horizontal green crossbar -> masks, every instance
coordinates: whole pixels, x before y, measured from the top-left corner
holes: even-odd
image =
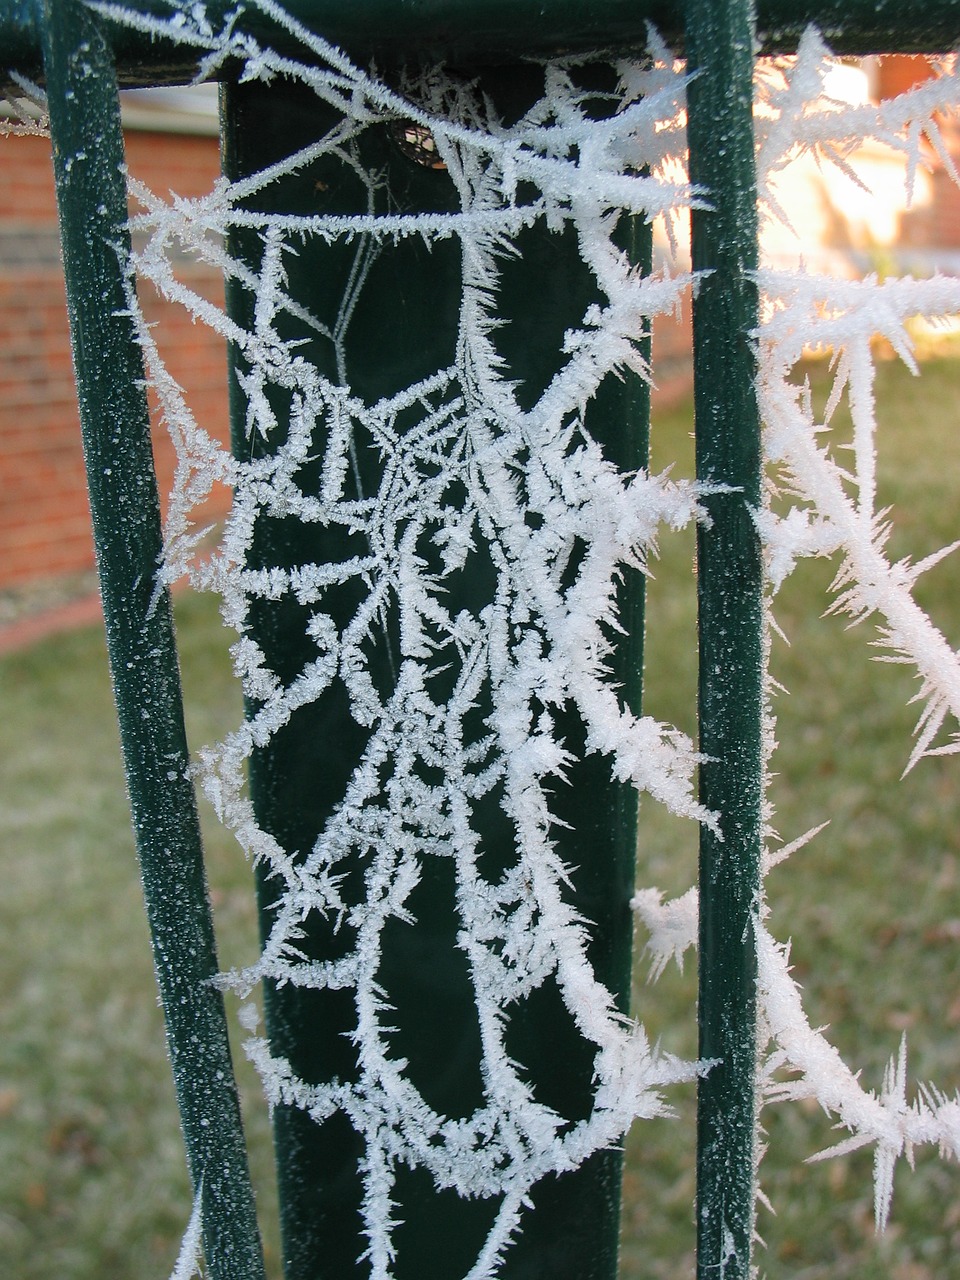
[[[502,62],[512,58],[582,52],[615,52],[619,57],[644,48],[650,22],[673,47],[683,46],[686,6],[679,0],[287,0],[283,7],[308,28],[359,58],[376,57],[380,64],[415,59],[433,59],[467,63]],[[926,0],[921,4],[905,4],[900,0],[758,0],[756,7],[757,52],[793,52],[804,29],[814,22],[834,52],[848,54],[943,52],[960,42],[960,0]],[[140,33],[113,28],[112,38],[120,83],[127,86],[181,83],[194,78],[196,62],[185,49]],[[40,4],[35,0],[0,0],[0,85],[11,70],[41,78]],[[277,27],[258,14],[244,19],[244,29],[261,32],[274,48],[284,47]],[[205,8],[213,25],[238,10],[234,0],[208,0]],[[160,0],[140,0],[137,11],[162,15],[171,10]]]

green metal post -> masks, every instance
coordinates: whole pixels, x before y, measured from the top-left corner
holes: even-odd
[[[698,1273],[702,1280],[747,1280],[750,1270],[755,1174],[756,976],[755,925],[758,908],[761,825],[762,641],[762,561],[758,536],[750,513],[760,500],[760,455],[753,333],[757,326],[757,217],[752,115],[754,43],[749,0],[690,0],[687,21],[688,66],[694,77],[688,91],[690,179],[704,189],[712,208],[694,213],[692,232],[693,270],[704,272],[694,304],[695,397],[697,472],[701,481],[729,487],[705,500],[712,523],[699,526],[698,543],[700,751],[708,758],[701,768],[701,801],[718,815],[719,830],[702,829],[700,863],[700,1055],[716,1062],[700,1084],[698,1098]]]
[[[110,50],[89,8],[72,0],[48,0],[43,21],[45,65],[68,304],[84,446],[108,644],[132,814],[178,1102],[194,1188],[201,1191],[205,1251],[211,1275],[220,1280],[256,1280],[264,1274],[221,996],[210,983],[217,965],[193,787],[189,777],[179,676],[168,593],[154,590],[162,538],[142,364],[127,306],[118,249],[125,239],[126,197],[118,100]]]
[[[418,927],[391,935],[380,972],[396,1006],[391,1043],[432,1105],[452,1116],[466,1115],[483,1102],[479,1034],[468,978],[458,959],[450,860],[437,857],[424,866],[415,910]],[[411,237],[383,248],[356,303],[345,342],[352,393],[369,403],[454,362],[461,290],[459,247],[453,239],[428,248]],[[360,1252],[360,1142],[343,1116],[317,1124],[296,1107],[277,1106],[275,1120],[287,1280],[317,1280],[354,1274]],[[591,756],[576,766],[553,803],[557,818],[575,829],[560,836],[560,854],[571,867],[578,910],[598,924],[590,960],[625,1008],[630,985],[631,897],[636,839],[636,798],[627,787],[612,784],[603,762]],[[352,720],[345,696],[331,687],[316,705],[301,709],[252,761],[251,786],[259,821],[287,848],[310,851],[362,754],[366,732]],[[621,1154],[602,1151],[578,1171],[537,1184],[520,1235],[507,1252],[501,1273],[506,1280],[609,1280],[616,1273]],[[552,237],[539,228],[522,237],[519,256],[503,263],[503,354],[527,396],[536,396],[555,371],[554,354],[566,328],[596,295],[573,234]],[[468,1271],[492,1222],[495,1205],[437,1191],[423,1173],[398,1170],[397,1280],[418,1280]],[[311,93],[250,83],[225,90],[225,165],[229,178],[240,178],[315,140],[334,122]],[[273,1047],[305,1080],[349,1079],[356,1068],[349,1038],[356,1017],[351,993],[302,989],[267,987],[267,1025]],[[583,1114],[591,1095],[592,1053],[573,1030],[555,987],[532,996],[528,1016],[511,1018],[507,1050],[527,1066],[538,1097],[567,1114]],[[378,179],[378,191],[402,212],[459,208],[450,176],[420,167],[399,152],[381,125],[360,140],[360,160]],[[338,157],[328,156],[261,192],[258,209],[337,213],[366,209],[367,192]],[[332,328],[357,246],[306,243],[285,261],[289,291],[321,321]],[[605,390],[590,411],[589,427],[620,466],[633,470],[646,462],[646,386],[633,378]],[[262,520],[250,565],[337,561],[357,552],[346,535],[284,519]],[[303,609],[290,600],[257,605],[254,636],[281,677],[290,679],[311,656]],[[622,606],[630,634],[618,657],[618,675],[635,710],[639,710],[642,631],[642,575],[624,584]],[[485,71],[485,87],[504,112],[542,91],[542,73]],[[511,862],[514,835],[494,799],[483,813],[483,839],[490,867]],[[328,958],[344,945],[325,922],[310,920],[299,948],[313,958]],[[327,376],[337,377],[332,348],[291,320],[290,332]],[[493,583],[479,579],[453,587],[446,604],[452,613],[486,600]],[[231,283],[227,306],[249,329],[254,301],[241,284]],[[230,248],[257,270],[264,247],[256,235],[239,233]],[[381,688],[391,688],[389,621],[382,652],[371,665]],[[626,234],[623,246],[649,261],[649,227],[639,225]],[[364,491],[377,482],[374,451],[357,447]],[[274,884],[266,878],[260,888],[265,926],[270,923]],[[572,713],[562,731],[573,748],[584,733]],[[242,427],[245,406],[234,377],[234,421]],[[235,447],[249,458],[251,443],[238,428]]]

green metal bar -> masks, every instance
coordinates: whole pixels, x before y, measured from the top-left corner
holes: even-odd
[[[590,52],[607,52],[620,57],[645,50],[647,25],[650,21],[673,47],[682,49],[686,30],[686,5],[678,0],[450,0],[287,0],[285,8],[300,22],[364,62],[373,57],[382,66],[415,59],[475,64]],[[756,7],[757,53],[793,52],[806,26],[816,24],[835,53],[861,55],[891,51],[914,53],[947,51],[960,41],[960,0],[930,0],[912,6],[897,0],[758,0]],[[117,26],[108,26],[122,85],[174,84],[193,78],[198,58],[187,49]],[[11,68],[35,78],[42,74],[39,0],[3,0],[0,9],[0,85]],[[271,47],[296,48],[290,38],[272,21],[250,9],[244,17],[245,28],[263,37]],[[215,26],[236,10],[233,0],[209,0],[204,9]],[[139,0],[136,11],[161,15],[171,12],[164,0]]]
[[[703,274],[693,310],[697,474],[701,481],[729,488],[706,499],[711,524],[698,528],[700,749],[708,759],[701,767],[701,801],[718,815],[719,830],[701,829],[699,1018],[701,1058],[717,1060],[698,1090],[698,1274],[702,1280],[747,1280],[750,1274],[755,1175],[756,973],[755,926],[759,900],[761,825],[762,642],[762,566],[760,542],[750,512],[760,501],[760,448],[753,337],[759,320],[754,272],[758,261],[755,166],[752,116],[754,43],[749,0],[690,0],[686,40],[693,79],[688,90],[688,130],[691,180],[705,189],[712,208],[694,213],[692,228],[692,267]]]
[[[194,1190],[201,1193],[205,1251],[211,1275],[220,1280],[259,1280],[263,1268],[222,1000],[210,981],[218,970],[193,787],[190,778],[169,595],[154,590],[161,545],[159,505],[152,456],[142,360],[127,307],[118,248],[125,238],[126,200],[118,99],[110,49],[89,9],[74,0],[49,0],[44,13],[45,55],[65,276],[82,430],[108,644],[133,821],[176,1090]]]
[[[452,876],[448,858],[427,859],[416,903],[417,928],[392,934],[378,976],[395,1006],[391,1044],[431,1103],[448,1115],[465,1115],[482,1103],[481,1049],[471,990],[458,958]],[[460,250],[453,239],[428,247],[413,237],[383,248],[357,301],[344,346],[352,393],[370,403],[455,360],[461,290]],[[360,1142],[343,1116],[317,1124],[298,1108],[279,1105],[274,1114],[287,1280],[309,1280],[353,1274],[360,1254]],[[598,925],[590,958],[626,1010],[631,968],[631,899],[636,841],[636,797],[594,755],[578,764],[554,801],[555,816],[575,829],[559,835],[560,855],[571,866],[578,910]],[[366,732],[353,721],[345,695],[334,685],[313,706],[302,708],[251,762],[251,792],[260,823],[288,849],[309,851],[338,801],[365,745]],[[578,1171],[537,1184],[518,1239],[506,1252],[503,1280],[612,1280],[617,1266],[621,1153],[600,1152]],[[555,371],[555,353],[564,331],[597,295],[573,234],[555,236],[537,228],[523,239],[518,256],[502,264],[503,355],[527,395],[538,393]],[[494,1205],[437,1191],[422,1173],[398,1170],[399,1250],[395,1273],[402,1280],[467,1273],[492,1223]],[[225,90],[225,167],[229,178],[242,178],[320,136],[334,121],[311,94],[289,86],[250,83]],[[351,992],[302,990],[289,983],[266,991],[267,1028],[273,1046],[305,1080],[351,1079],[357,1070],[349,1035],[357,1020]],[[568,1115],[590,1107],[592,1054],[572,1027],[555,990],[545,988],[512,1023],[507,1050],[527,1067],[538,1096]],[[381,125],[360,139],[360,160],[379,177],[380,193],[406,212],[459,208],[450,175],[419,167],[398,152]],[[288,289],[316,317],[333,328],[356,246],[305,242],[286,261]],[[315,208],[319,197],[331,214],[365,208],[367,193],[337,156],[329,155],[266,189],[257,199],[287,213]],[[633,378],[604,390],[587,423],[620,466],[634,470],[646,461],[646,386]],[[250,566],[341,560],[358,549],[343,532],[288,520],[262,519]],[[252,633],[272,666],[289,679],[315,653],[305,632],[306,609],[288,600],[257,606]],[[626,695],[638,711],[642,636],[642,574],[625,582],[621,604],[631,633],[616,659]],[[508,116],[542,92],[542,71],[486,73],[484,88]],[[481,813],[483,846],[491,869],[512,862],[514,834],[493,796]],[[451,583],[446,608],[479,611],[494,585],[482,561],[466,582]],[[345,946],[346,925],[334,936],[329,923],[311,917],[297,946],[312,958],[327,959]],[[327,376],[338,377],[332,350],[290,321],[289,336],[308,339],[310,357]],[[244,400],[233,378],[235,446],[242,456],[269,445],[244,437]],[[229,284],[228,307],[245,329],[251,326],[253,301],[241,284]],[[230,248],[257,271],[264,246],[255,234],[239,233]],[[361,440],[355,451],[365,493],[377,483],[377,457]],[[639,224],[625,234],[623,247],[649,264],[650,228]],[[388,620],[384,652],[370,661],[379,688],[392,687]],[[260,889],[264,923],[269,927],[275,883],[265,877]],[[559,731],[574,750],[584,731],[572,713]],[[345,622],[357,602],[342,599]]]

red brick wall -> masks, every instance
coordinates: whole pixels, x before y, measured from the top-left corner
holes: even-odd
[[[61,272],[56,246],[56,214],[48,140],[31,137],[0,138],[0,589],[90,568],[93,557]],[[169,369],[188,390],[188,399],[199,421],[225,441],[228,429],[224,343],[181,311],[154,298],[143,298],[148,319],[161,321],[154,332]],[[219,170],[217,139],[131,132],[126,140],[129,170],[163,196],[171,190],[190,197],[208,191]],[[154,430],[154,446],[162,495],[169,491],[173,468],[172,449],[164,431]],[[205,296],[222,302],[222,287],[214,272],[190,268],[190,284]],[[226,511],[227,494],[217,494],[217,511]]]

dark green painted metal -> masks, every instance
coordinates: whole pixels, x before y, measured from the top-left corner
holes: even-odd
[[[607,52],[618,57],[645,50],[647,23],[652,23],[669,43],[680,50],[685,38],[685,4],[676,0],[441,0],[287,0],[286,9],[299,21],[364,62],[373,57],[382,66],[419,58],[468,65],[576,53]],[[758,0],[756,7],[757,52],[793,52],[805,27],[815,23],[837,53],[862,55],[890,51],[913,53],[945,51],[960,42],[960,0],[925,0],[922,5],[904,4],[899,0]],[[186,49],[118,27],[109,27],[122,85],[180,84],[194,77],[197,62]],[[40,0],[1,0],[0,5],[0,86],[11,67],[34,78],[41,75]],[[249,12],[244,23],[274,47],[294,49],[293,41],[266,18]],[[212,0],[204,7],[215,24],[236,10],[233,0]],[[169,13],[162,0],[143,0],[132,6],[142,12]]]
[[[221,1280],[258,1280],[263,1270],[221,995],[210,983],[217,966],[193,787],[189,778],[179,676],[168,593],[154,590],[162,540],[141,357],[126,304],[117,246],[125,239],[126,201],[118,101],[110,51],[89,9],[73,0],[50,0],[44,22],[54,161],[68,302],[84,446],[111,669],[135,833],[179,1107],[194,1187],[202,1186],[204,1241],[210,1274]]]
[[[482,1102],[479,1034],[466,970],[457,950],[452,876],[446,859],[433,859],[412,907],[419,926],[390,936],[384,955],[384,986],[396,1000],[394,1047],[432,1106],[454,1115],[466,1115]],[[357,302],[345,346],[352,391],[369,402],[453,362],[460,300],[460,253],[454,240],[426,247],[411,238],[383,249]],[[343,1118],[318,1126],[297,1109],[277,1107],[275,1123],[287,1280],[310,1280],[354,1274],[364,1243],[359,1235],[359,1142]],[[559,836],[582,913],[599,924],[591,960],[625,1006],[630,983],[631,913],[637,802],[629,789],[612,785],[602,763],[591,757],[580,765],[557,797],[558,817],[575,825],[577,834]],[[314,707],[303,708],[252,762],[252,793],[259,821],[289,849],[311,849],[366,744],[366,734],[351,718],[344,696],[330,689]],[[616,1270],[621,1156],[607,1151],[579,1172],[538,1184],[520,1237],[506,1254],[505,1280],[530,1280],[546,1275],[573,1280],[609,1280]],[[556,342],[594,294],[574,237],[533,232],[521,239],[521,257],[503,263],[502,353],[531,398],[554,372]],[[397,1277],[402,1280],[466,1272],[493,1220],[494,1207],[436,1191],[423,1173],[400,1173]],[[249,84],[225,90],[225,165],[230,178],[253,172],[319,136],[332,122],[314,96],[295,89]],[[356,1017],[349,993],[304,991],[288,986],[267,991],[267,1025],[273,1046],[308,1080],[350,1077],[355,1069],[348,1039]],[[527,1016],[515,1019],[508,1051],[528,1066],[539,1095],[568,1114],[584,1114],[589,1105],[592,1055],[576,1034],[554,988],[533,999]],[[403,211],[457,209],[456,194],[447,174],[422,169],[400,153],[382,128],[369,130],[360,141],[362,162],[382,175],[381,196]],[[257,207],[295,213],[365,209],[366,194],[348,168],[330,156],[263,191]],[[356,247],[305,243],[287,263],[290,290],[323,322],[333,323]],[[605,393],[591,409],[591,427],[625,469],[642,466],[646,457],[646,386],[632,378]],[[253,564],[342,559],[358,549],[330,531],[278,519],[260,522]],[[258,608],[254,631],[270,662],[289,678],[312,655],[304,633],[305,610],[284,602]],[[642,580],[639,574],[625,585],[623,605],[631,634],[618,655],[618,672],[638,710],[642,635]],[[484,86],[504,111],[542,90],[542,72],[491,73]],[[493,867],[512,858],[513,835],[495,800],[483,815],[485,849]],[[477,569],[469,582],[450,583],[450,610],[487,601],[493,578]],[[314,956],[329,956],[342,943],[323,922],[309,922],[302,947]],[[291,334],[309,339],[305,350],[325,374],[336,376],[331,346],[291,325]],[[252,318],[252,298],[233,281],[227,305],[245,327]],[[263,250],[256,236],[240,233],[231,248],[256,267]],[[388,688],[393,680],[387,641],[373,660],[375,680]],[[649,256],[649,227],[627,232],[624,246]],[[373,452],[357,446],[367,488],[377,479]],[[269,924],[273,887],[266,879],[260,887],[265,926]],[[234,378],[234,424],[242,424],[245,409]],[[246,457],[251,445],[237,425],[234,446]],[[573,745],[583,732],[571,713],[566,727]]]
[[[0,90],[7,84],[10,71],[14,70],[35,80],[41,78],[43,73],[42,28],[42,7],[34,0],[0,0]]]
[[[760,501],[760,448],[753,337],[758,324],[756,189],[752,116],[753,37],[748,0],[690,0],[687,42],[693,79],[688,92],[688,131],[691,180],[704,188],[713,208],[694,213],[692,228],[693,270],[703,272],[693,309],[697,475],[701,481],[731,488],[704,501],[712,521],[698,529],[700,751],[709,759],[701,765],[701,800],[719,816],[719,831],[700,829],[700,1057],[718,1060],[698,1087],[698,1263],[700,1280],[747,1280],[750,1270],[755,1168],[756,978],[755,925],[758,908],[761,827],[762,641],[762,563],[759,539],[750,513]]]

